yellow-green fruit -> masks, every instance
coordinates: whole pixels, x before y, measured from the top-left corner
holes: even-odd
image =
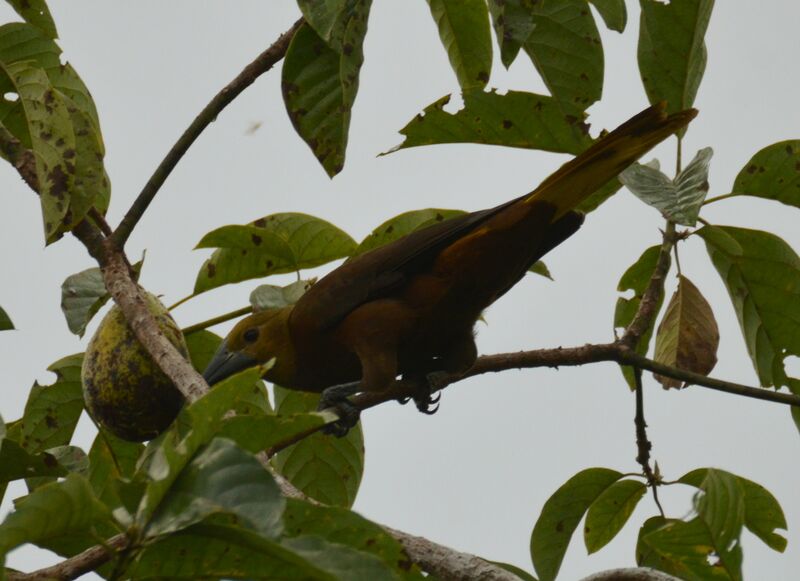
[[[153,361],[127,324],[119,308],[115,305],[101,322],[86,351],[82,369],[82,379],[84,398],[87,408],[95,421],[115,435],[128,441],[142,441],[152,439],[166,429],[176,417],[183,404],[183,397]],[[145,293],[149,311],[154,315],[162,331],[179,352],[188,359],[188,350],[180,330],[163,305],[151,294]]]

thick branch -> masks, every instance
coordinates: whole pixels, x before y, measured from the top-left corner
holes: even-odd
[[[639,568],[630,568],[609,570],[596,573],[582,579],[581,581],[681,581],[676,577],[654,569],[645,567]]]
[[[114,556],[115,552],[125,548],[128,543],[128,538],[123,533],[109,539],[102,545],[96,545],[58,564],[29,573],[7,573],[6,576],[9,581],[66,581],[75,579],[86,573],[93,571],[107,562]]]
[[[198,115],[177,141],[159,165],[113,234],[112,239],[117,246],[122,248],[138,222],[176,165],[207,126],[215,120],[221,111],[260,76],[270,70],[285,54],[289,44],[295,33],[303,22],[302,18],[297,21],[268,48],[242,70],[236,78],[219,92]]]

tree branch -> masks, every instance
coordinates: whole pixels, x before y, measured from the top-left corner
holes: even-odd
[[[659,476],[655,474],[650,464],[650,453],[652,449],[652,444],[649,440],[646,432],[647,424],[644,415],[644,401],[643,396],[642,373],[641,369],[636,368],[634,371],[636,403],[636,411],[634,421],[635,425],[637,452],[636,461],[639,463],[650,487],[652,491],[655,503],[662,517],[665,518],[665,514],[658,497],[658,487],[661,483]]]
[[[268,48],[243,69],[241,73],[215,96],[198,115],[177,141],[159,165],[138,196],[111,237],[115,245],[122,249],[128,238],[161,187],[177,164],[206,127],[214,121],[222,110],[261,75],[270,70],[284,56],[292,38],[304,21],[301,17]]]
[[[127,547],[129,540],[125,534],[119,534],[109,539],[102,545],[95,545],[78,554],[55,565],[29,573],[9,572],[5,574],[8,581],[67,581],[75,579],[86,573],[93,571],[111,560],[116,552]]]
[[[641,567],[637,568],[629,568],[609,570],[596,573],[582,579],[581,581],[680,581],[680,579],[666,573],[647,567]]]

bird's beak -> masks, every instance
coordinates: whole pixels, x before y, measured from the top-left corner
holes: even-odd
[[[238,372],[257,365],[258,361],[254,358],[242,352],[233,352],[228,349],[227,345],[227,341],[223,341],[211,361],[206,368],[203,374],[204,378],[209,385],[213,385]]]

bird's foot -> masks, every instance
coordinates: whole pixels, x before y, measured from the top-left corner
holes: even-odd
[[[317,409],[319,411],[330,408],[335,410],[340,419],[323,427],[322,431],[326,434],[335,436],[340,438],[346,436],[350,429],[358,423],[360,415],[360,410],[348,400],[348,396],[355,394],[359,391],[360,382],[354,382],[332,386],[327,388],[322,392]]]
[[[405,404],[413,398],[418,411],[427,415],[432,415],[438,411],[441,394],[437,387],[440,376],[448,375],[443,372],[432,372],[423,377],[417,377],[410,379],[416,386],[415,392],[410,396],[398,399],[398,403]]]

